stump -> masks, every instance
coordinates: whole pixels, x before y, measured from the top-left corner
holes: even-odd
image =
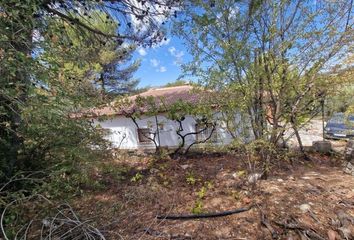
[[[332,149],[331,143],[329,141],[325,141],[325,140],[323,141],[314,141],[312,145],[314,150],[317,152],[324,153],[329,153]]]

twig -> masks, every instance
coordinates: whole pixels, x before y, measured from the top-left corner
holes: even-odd
[[[325,238],[324,238],[315,232],[314,230],[306,228],[307,227],[302,226],[297,223],[283,223],[275,221],[273,222],[280,226],[284,228],[285,228],[297,231],[300,233],[305,235],[306,236],[310,237],[310,239],[317,240],[325,240]],[[294,220],[296,221],[295,218]]]
[[[175,203],[174,205],[175,199],[173,199],[173,204],[171,204],[171,206],[167,214],[168,215],[170,214],[175,205]],[[143,232],[142,236],[139,237],[139,240],[143,238],[146,233],[149,233],[144,230],[144,234]],[[148,228],[144,228],[147,229],[151,229],[152,225],[156,222],[154,220],[149,226]],[[159,222],[155,227],[155,228],[162,224],[164,219],[161,219],[163,220]]]
[[[6,183],[2,184],[0,188],[0,193],[9,185],[14,182],[21,181],[27,181],[25,180],[34,181],[40,181],[44,179],[42,178],[32,178],[33,175],[43,173],[42,171],[38,171],[34,172],[29,172],[29,174],[23,177],[19,177],[19,175],[26,173],[24,172],[20,172],[15,175],[9,179]]]
[[[261,224],[265,226],[270,232],[272,236],[272,239],[278,239],[278,235],[277,233],[271,225],[269,221],[268,220],[267,216],[261,211],[263,210],[260,210],[261,216]]]
[[[17,202],[27,200],[29,200],[35,197],[38,197],[43,199],[50,203],[52,203],[51,201],[42,195],[40,194],[37,194],[30,196],[16,199],[7,204],[4,208],[1,214],[0,221],[0,228],[3,236],[5,240],[9,240],[9,239],[6,234],[5,228],[4,227],[4,223],[5,215],[9,207],[16,203]],[[22,229],[21,227],[20,231]]]

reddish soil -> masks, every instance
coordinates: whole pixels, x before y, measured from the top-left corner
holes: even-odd
[[[312,161],[293,161],[292,165],[285,161],[273,168],[271,176],[266,180],[258,180],[256,185],[247,183],[248,174],[241,156],[225,155],[200,155],[178,160],[166,159],[151,164],[149,158],[128,158],[114,162],[111,166],[119,168],[122,164],[130,167],[125,176],[126,180],[116,180],[110,175],[100,176],[107,185],[104,191],[91,191],[76,199],[74,205],[83,218],[94,218],[96,223],[109,239],[272,239],[272,233],[274,239],[346,239],[354,239],[354,203],[354,177],[343,173],[340,160],[335,157],[312,155]],[[158,220],[156,216],[162,214],[191,214],[192,209],[205,213],[231,210],[254,205],[251,210],[241,213],[217,218],[190,220]],[[262,214],[266,220],[261,224]],[[342,216],[347,219],[345,224]]]

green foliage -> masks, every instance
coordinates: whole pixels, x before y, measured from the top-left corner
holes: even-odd
[[[270,171],[273,165],[277,163],[277,161],[289,162],[288,156],[282,150],[270,142],[266,140],[261,139],[257,139],[246,144],[241,143],[237,141],[232,142],[229,147],[229,151],[232,152],[243,155],[242,159],[245,167],[248,171],[248,173],[263,173],[265,178],[267,175]],[[239,178],[243,176],[247,173],[244,170],[235,172]]]
[[[93,167],[95,163],[91,160],[92,161],[82,161],[84,160],[76,162],[74,165],[71,161],[60,163],[53,168],[52,167],[50,176],[38,190],[40,192],[48,199],[70,199],[75,196],[83,194],[85,190],[101,190],[105,188],[104,184],[98,179],[93,176],[94,171]],[[98,158],[102,156],[97,155]]]
[[[183,73],[182,77],[191,76],[202,84],[216,91],[216,101],[231,134],[236,138],[240,129],[247,135],[259,139],[269,139],[274,145],[280,142],[284,132],[292,128],[295,132],[303,123],[305,118],[310,118],[319,113],[320,104],[324,97],[329,94],[328,88],[333,85],[333,81],[328,81],[320,78],[324,71],[328,72],[330,63],[343,61],[342,53],[350,49],[351,43],[351,34],[347,30],[353,26],[353,21],[349,20],[351,5],[350,1],[336,2],[328,2],[314,6],[311,1],[281,1],[276,4],[270,1],[251,1],[247,2],[227,0],[211,4],[206,1],[193,1],[179,19],[175,20],[173,32],[184,40],[192,57],[190,62],[183,65]],[[239,124],[233,125],[237,112],[242,116]],[[320,43],[315,39],[323,39]],[[244,127],[250,125],[250,130]]]
[[[241,199],[241,195],[239,191],[235,190],[232,190],[231,193],[231,197],[235,199],[237,201],[239,201]]]
[[[55,18],[45,19],[47,25],[43,26],[33,16],[37,10],[41,7],[37,1],[17,1],[13,0],[14,8],[8,8],[10,3],[2,5],[4,12],[0,17],[0,25],[8,24],[1,33],[0,58],[2,67],[0,72],[3,77],[0,81],[1,85],[0,108],[0,133],[1,137],[0,170],[0,178],[8,176],[19,170],[42,170],[63,162],[87,160],[94,154],[107,148],[109,145],[102,137],[106,134],[100,129],[93,127],[87,119],[74,119],[70,113],[81,107],[95,106],[94,86],[86,81],[88,71],[103,71],[97,61],[93,46],[88,47],[89,41],[92,45],[95,41],[93,37],[85,38],[68,25]],[[32,31],[36,27],[38,37],[32,42]],[[28,22],[22,25],[15,24],[27,20],[20,16],[31,18]],[[117,24],[106,28],[113,32]],[[11,31],[18,32],[19,36],[11,35]],[[35,52],[32,56],[28,53]],[[13,29],[9,28],[13,24]]]
[[[198,199],[195,202],[195,203],[191,211],[194,214],[199,214],[203,213],[203,205],[202,200]]]
[[[121,42],[111,39],[107,39],[104,37],[98,37],[89,31],[79,32],[75,31],[71,26],[56,19],[49,19],[50,24],[45,36],[46,47],[44,52],[41,57],[44,61],[57,66],[59,71],[59,75],[61,81],[65,80],[79,85],[81,92],[84,88],[86,95],[99,94],[103,97],[105,96],[112,97],[118,94],[128,93],[136,87],[138,80],[132,79],[132,75],[140,65],[139,61],[131,61],[132,54],[136,46],[127,44],[123,46]],[[118,22],[113,20],[107,21],[105,20],[111,16],[96,10],[89,14],[94,14],[97,18],[90,18],[87,16],[78,16],[81,21],[90,21],[93,27],[98,28],[109,34],[114,34],[118,28]],[[58,31],[66,31],[66,37],[60,41],[58,39]]]
[[[199,199],[203,199],[204,198],[207,191],[207,189],[204,185],[197,193],[197,195]]]
[[[138,172],[139,173],[137,173],[131,178],[131,182],[136,182],[134,183],[138,182],[141,182],[143,178],[143,175],[142,174]]]
[[[120,182],[126,180],[127,176],[127,174],[130,168],[114,164],[103,162],[101,166],[98,166],[97,172],[98,171],[101,175],[102,173],[103,178],[106,179],[112,180],[119,183]]]
[[[188,81],[182,80],[176,80],[176,81],[168,83],[165,85],[163,86],[166,87],[170,87],[179,86],[188,85],[189,83]]]
[[[187,184],[192,185],[192,186],[196,184],[196,183],[200,181],[200,180],[201,179],[196,176],[195,175],[193,172],[189,171],[190,172],[187,172],[186,176],[186,180]]]
[[[197,198],[191,211],[194,214],[199,214],[203,213],[203,200],[205,197],[207,193],[207,191],[213,188],[213,184],[211,182],[207,181],[206,181],[202,187],[199,190],[196,194],[197,196]]]
[[[162,160],[170,159],[169,158],[169,153],[170,153],[168,149],[164,148],[159,148],[157,152],[154,155],[152,159],[152,165],[155,162]]]
[[[52,198],[58,197],[67,200],[75,194],[80,194],[86,187],[97,188],[103,187],[100,179],[95,178],[92,162],[105,158],[110,145],[104,138],[107,133],[87,119],[77,117],[79,112],[86,108],[93,107],[116,94],[126,93],[135,88],[137,81],[131,76],[139,66],[139,61],[131,61],[131,57],[137,43],[153,44],[164,36],[153,23],[155,17],[166,15],[152,9],[145,11],[144,15],[139,14],[139,18],[149,31],[134,31],[131,25],[123,26],[135,13],[128,13],[124,10],[126,3],[113,10],[114,3],[94,1],[79,1],[1,0],[0,5],[0,176],[0,182],[5,183],[21,172],[38,170],[42,173],[43,181],[41,185],[25,184],[17,181],[2,193],[0,189],[0,209],[4,210],[4,204],[21,202],[23,196],[30,197],[39,194]],[[23,227],[22,222],[14,220],[14,214],[7,215],[5,227],[11,229],[5,231],[15,233],[16,225]],[[29,236],[17,236],[17,238],[29,238]],[[9,235],[10,239],[16,238]],[[1,198],[5,195],[10,197]]]

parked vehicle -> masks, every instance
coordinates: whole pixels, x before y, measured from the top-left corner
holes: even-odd
[[[343,113],[335,113],[326,124],[324,134],[325,138],[330,139],[354,139],[354,115],[347,115]]]

